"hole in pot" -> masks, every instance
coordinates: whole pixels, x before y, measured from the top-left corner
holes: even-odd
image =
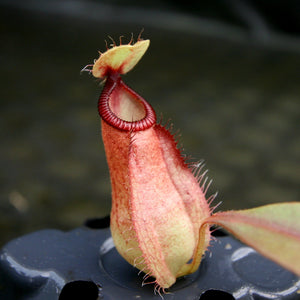
[[[220,228],[221,227],[211,226],[210,229],[211,231],[211,235],[215,237],[219,237],[228,236],[227,232]]]
[[[66,284],[63,288],[60,294],[59,299],[60,300],[65,300],[69,299],[76,300],[83,300],[81,299],[90,300],[97,300],[99,296],[99,290],[98,286],[94,282],[88,281],[74,281]]]
[[[102,218],[97,218],[89,219],[85,221],[84,226],[85,226],[92,229],[99,229],[108,228],[110,225],[110,216],[106,216]]]
[[[200,300],[214,300],[218,299],[227,300],[235,300],[235,298],[229,293],[224,291],[218,290],[208,290],[202,294],[199,299]]]

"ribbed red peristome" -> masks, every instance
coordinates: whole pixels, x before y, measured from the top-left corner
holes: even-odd
[[[114,127],[120,130],[127,131],[141,131],[149,128],[156,123],[156,115],[154,110],[149,103],[124,83],[118,73],[114,73],[116,74],[109,75],[106,80],[105,85],[101,94],[98,101],[98,111],[102,119],[109,124]],[[110,97],[112,93],[116,88],[121,88],[125,90],[134,97],[138,99],[143,104],[145,111],[145,117],[140,120],[130,122],[119,118],[110,108],[109,103]]]

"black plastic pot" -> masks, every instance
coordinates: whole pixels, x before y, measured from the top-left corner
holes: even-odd
[[[105,299],[160,299],[160,295],[155,293],[153,283],[142,287],[143,279],[143,274],[123,260],[115,249],[109,230],[109,218],[88,220],[84,227],[67,232],[49,229],[35,232],[13,240],[3,247],[0,254],[0,299],[6,300],[11,299],[51,300],[82,299],[88,300]],[[298,277],[258,254],[254,250],[225,234],[215,231],[218,236],[212,241],[211,246],[197,272],[188,276],[181,278],[162,297],[166,299],[191,299],[195,300],[222,299],[260,300],[267,299],[299,299],[300,281]]]

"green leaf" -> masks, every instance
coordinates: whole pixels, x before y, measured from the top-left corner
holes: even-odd
[[[205,223],[213,223],[221,226],[239,239],[244,243],[255,249],[263,255],[300,276],[300,202],[292,202],[288,203],[283,203],[273,204],[245,210],[220,212],[213,215],[207,219]]]

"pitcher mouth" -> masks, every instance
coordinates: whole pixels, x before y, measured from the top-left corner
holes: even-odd
[[[124,83],[118,73],[112,73],[107,78],[102,92],[98,101],[98,112],[103,120],[112,126],[120,130],[127,131],[140,131],[145,130],[153,126],[156,122],[156,115],[154,110],[149,103]]]

